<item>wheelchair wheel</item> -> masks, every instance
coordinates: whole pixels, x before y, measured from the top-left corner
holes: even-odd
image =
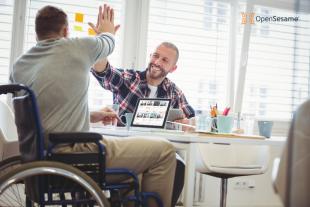
[[[62,206],[82,206],[91,207],[95,206],[104,207],[110,207],[110,204],[99,187],[91,178],[81,171],[69,165],[63,163],[47,161],[37,161],[35,162],[23,164],[9,171],[0,177],[0,207],[45,206],[51,206],[55,207]],[[38,193],[41,195],[40,199],[34,199],[35,196],[31,195],[32,194]],[[41,180],[39,184],[35,184],[36,182],[28,182],[31,181],[37,181]],[[47,181],[52,179],[52,182]]]
[[[12,156],[14,157],[10,157],[1,161],[0,162],[0,176],[1,176],[5,174],[9,171],[21,165],[21,156]]]

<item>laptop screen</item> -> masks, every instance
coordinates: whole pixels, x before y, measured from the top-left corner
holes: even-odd
[[[146,98],[141,98],[143,99],[139,99],[134,112],[132,121],[131,126],[142,127],[160,128],[164,128],[170,106],[171,101],[170,99],[156,98],[152,99]]]

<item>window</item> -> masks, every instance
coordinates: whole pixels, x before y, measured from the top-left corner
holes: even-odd
[[[11,42],[12,28],[13,16],[14,4],[14,0],[0,0],[0,84],[4,84],[8,83],[9,64],[10,58]]]
[[[240,11],[244,13],[249,3],[253,5],[253,1],[213,0],[133,0],[125,6],[126,0],[108,0],[107,3],[111,4],[116,10],[116,22],[122,25],[120,32],[126,32],[126,36],[120,33],[116,35],[117,44],[113,54],[109,59],[116,66],[131,65],[140,65],[145,59],[143,48],[146,44],[147,54],[151,53],[160,42],[169,41],[176,44],[180,51],[180,57],[177,71],[168,75],[183,91],[191,104],[196,109],[208,109],[210,104],[218,103],[220,109],[225,107],[229,98],[229,102],[236,102],[242,113],[253,113],[260,118],[289,120],[292,113],[300,103],[309,97],[310,63],[310,17],[309,13],[297,14],[287,5],[270,6],[280,2],[266,1],[266,5],[254,5],[253,14],[263,16],[299,16],[299,22],[280,22],[256,23],[251,25],[251,32],[247,31],[245,25],[241,24],[241,18]],[[96,22],[97,6],[102,4],[102,0],[85,0],[81,1],[61,0],[29,0],[27,8],[25,50],[35,44],[34,17],[37,10],[43,6],[49,4],[61,7],[69,14],[71,37],[87,35],[87,21]],[[8,79],[8,73],[11,39],[14,1],[17,5],[25,1],[0,0],[0,74],[0,83],[6,83]],[[89,95],[89,106],[94,109],[112,103],[112,96],[110,92],[102,89],[90,74],[91,80]],[[246,63],[246,58],[240,61],[243,41],[246,42],[246,37],[250,37],[249,44],[245,49],[248,55],[245,79],[238,81],[240,64]],[[84,23],[78,23],[74,21],[74,15],[78,12],[84,13]],[[145,6],[149,2],[149,10],[145,9],[139,10],[141,5]],[[125,25],[120,21],[124,19],[126,9],[126,21],[130,26]],[[132,22],[142,26],[135,29],[131,27]],[[242,80],[244,84],[241,89],[237,87]],[[148,27],[143,26],[147,18],[148,19]],[[126,44],[122,43],[123,37],[127,38]],[[243,90],[243,101],[239,96]],[[238,5],[237,12],[233,5]],[[142,51],[135,51],[140,47]],[[236,88],[235,94],[231,93]],[[121,51],[125,51],[123,57]]]
[[[88,35],[88,29],[89,27],[87,23],[90,22],[96,23],[97,20],[98,6],[104,3],[100,0],[92,1],[88,0],[82,1],[60,0],[49,1],[45,0],[30,0],[28,10],[27,20],[26,27],[26,31],[25,51],[35,44],[35,34],[34,23],[36,12],[41,8],[46,5],[51,5],[56,6],[63,9],[67,13],[69,21],[70,37],[75,37],[84,36]],[[102,88],[94,77],[90,74],[89,100],[89,105],[91,109],[97,109],[101,108],[106,105],[112,104],[112,93]],[[105,1],[115,9],[115,23],[120,23],[121,17],[123,13],[123,5],[124,1],[121,0]],[[115,49],[113,53],[108,59],[112,62],[116,64],[120,64],[121,58],[121,52],[120,52],[122,45],[121,40],[121,36],[119,33],[116,37],[117,44]],[[75,14],[79,13],[83,14],[83,22],[75,22]]]
[[[310,43],[309,39],[310,33],[310,14],[297,14],[291,10],[277,9],[270,7],[255,5],[254,10],[255,15],[271,17],[275,15],[284,17],[299,16],[300,22],[280,22],[256,23],[251,26],[251,34],[244,34],[244,25],[240,24],[241,17],[231,20],[230,16],[231,8],[229,3],[209,0],[184,1],[166,0],[151,0],[150,7],[147,44],[148,54],[162,41],[170,41],[176,44],[180,50],[180,57],[177,71],[169,76],[185,93],[193,107],[207,109],[209,105],[218,102],[222,106],[227,94],[227,79],[235,77],[225,77],[229,69],[227,62],[228,52],[228,39],[230,34],[229,25],[235,20],[238,27],[236,38],[237,43],[233,51],[236,56],[236,68],[239,68],[241,47],[243,38],[250,35],[250,39],[248,51],[248,61],[245,81],[242,112],[247,113],[254,113],[262,118],[289,120],[293,111],[309,96],[309,59]],[[246,5],[241,1],[239,11],[244,11]],[[239,75],[237,70],[235,74]]]
[[[277,22],[255,23],[252,27],[249,46],[244,98],[242,111],[248,113],[253,112],[258,116],[266,118],[275,119],[290,120],[292,113],[296,108],[300,104],[309,97],[309,71],[310,43],[309,39],[310,35],[310,15],[301,14],[297,14],[291,11],[273,8],[269,7],[255,6],[255,15],[266,16],[270,17],[274,16],[289,17],[299,16],[299,22]]]
[[[168,75],[182,90],[185,94],[190,104],[197,109],[199,108],[208,109],[210,105],[217,103],[224,108],[227,94],[227,77],[228,51],[229,26],[230,20],[230,5],[227,3],[221,3],[216,1],[206,0],[196,0],[192,1],[180,0],[150,0],[150,7],[147,44],[148,55],[150,54],[161,41],[169,41],[177,45],[180,51],[180,55],[177,71]]]

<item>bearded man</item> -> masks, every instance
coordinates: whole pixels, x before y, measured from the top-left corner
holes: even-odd
[[[189,119],[195,117],[195,112],[186,99],[184,93],[170,80],[166,76],[170,73],[174,72],[177,68],[176,62],[177,63],[179,56],[179,50],[173,43],[167,42],[162,42],[150,56],[150,60],[148,66],[144,71],[134,70],[135,69],[127,70],[112,67],[106,58],[99,60],[93,67],[91,71],[100,84],[104,89],[109,90],[113,93],[113,102],[119,104],[119,116],[120,116],[126,113],[130,113],[134,112],[137,101],[141,98],[167,98],[171,99],[171,108],[177,108],[183,110],[183,118],[175,121],[189,124]],[[185,165],[182,159],[177,154],[177,165],[175,173],[172,202],[171,206],[175,206],[184,184]],[[121,120],[125,123],[127,120]]]
[[[139,98],[168,98],[172,100],[171,104],[171,108],[177,108],[182,110],[184,115],[182,120],[178,122],[187,123],[189,119],[195,116],[194,109],[189,104],[185,97],[184,93],[170,80],[166,76],[170,73],[174,72],[177,68],[176,62],[177,63],[179,56],[179,50],[173,43],[167,42],[162,42],[150,56],[150,60],[148,66],[145,71],[133,70],[135,69],[127,70],[112,67],[106,58],[102,59],[96,63],[92,69],[92,73],[99,82],[101,86],[107,90],[110,90],[113,94],[113,102],[120,104],[119,115],[120,116],[126,113],[133,113],[136,105]]]

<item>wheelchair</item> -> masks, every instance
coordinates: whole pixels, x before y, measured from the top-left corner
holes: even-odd
[[[102,137],[99,133],[83,132],[78,132],[50,133],[46,136],[48,143],[45,143],[43,130],[41,124],[38,108],[34,92],[26,86],[19,84],[0,85],[0,95],[5,94],[14,94],[12,99],[15,115],[15,122],[18,133],[19,145],[21,156],[17,156],[9,158],[0,162],[0,207],[23,206],[58,206],[65,207],[70,206],[85,207],[83,206],[117,207],[132,203],[135,207],[142,206],[147,207],[148,199],[154,199],[159,207],[163,206],[162,202],[157,194],[152,192],[140,192],[138,179],[134,172],[123,168],[106,168],[105,163],[105,146],[100,143]],[[98,152],[81,152],[59,153],[55,152],[56,147],[65,145],[84,144],[86,143],[92,143],[97,146]],[[114,182],[108,182],[106,176],[126,176],[126,181]],[[107,199],[107,192],[110,194]]]

